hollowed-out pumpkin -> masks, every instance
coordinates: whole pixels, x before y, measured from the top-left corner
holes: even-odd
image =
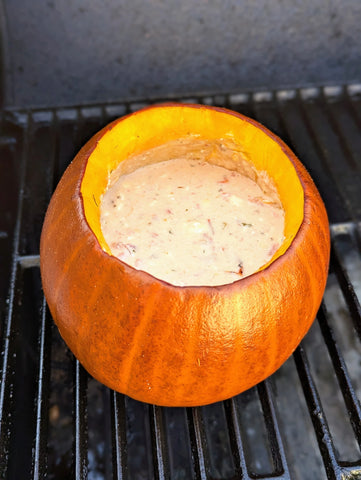
[[[237,113],[224,109],[197,105],[164,104],[147,108],[115,121],[96,134],[81,150],[65,172],[50,202],[42,231],[40,256],[43,287],[51,313],[64,340],[82,364],[94,377],[108,386],[141,401],[168,406],[203,405],[231,397],[251,387],[270,375],[289,357],[306,333],[314,319],[322,298],[327,276],[330,246],[328,220],[324,206],[315,186],[305,169],[289,148],[277,137],[258,123]],[[266,170],[275,183],[285,212],[285,240],[270,262],[253,275],[230,284],[218,286],[175,286],[133,268],[111,255],[101,232],[99,206],[111,171],[121,162],[133,155],[172,140],[190,135],[206,139],[232,138],[235,143],[241,145],[247,159],[258,170]]]

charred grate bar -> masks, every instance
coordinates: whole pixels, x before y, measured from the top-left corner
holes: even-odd
[[[143,404],[111,391],[89,377],[65,346],[52,322],[42,293],[39,268],[39,241],[43,217],[52,192],[66,166],[89,137],[109,121],[150,103],[142,102],[27,111],[11,110],[2,113],[0,148],[1,167],[0,188],[4,193],[3,214],[0,219],[1,292],[0,478],[19,479],[180,479],[212,480],[219,479],[334,479],[361,478],[361,410],[360,406],[361,322],[361,85],[344,86],[206,96],[175,100],[198,102],[228,107],[257,119],[283,138],[303,161],[314,179],[324,199],[331,220],[332,254],[328,284],[317,320],[293,356],[273,376],[251,390],[224,402],[197,408],[164,408]]]

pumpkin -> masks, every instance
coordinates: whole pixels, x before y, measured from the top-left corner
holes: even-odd
[[[279,138],[257,122],[238,113],[221,108],[187,104],[162,104],[149,107],[114,121],[89,140],[68,167],[55,191],[46,214],[41,237],[40,260],[43,288],[51,313],[63,339],[88,372],[102,383],[137,400],[164,406],[193,406],[207,404],[229,398],[253,386],[275,372],[292,353],[311,326],[320,304],[327,278],[330,248],[329,227],[325,207],[315,186],[308,173],[293,153]],[[128,158],[169,141],[191,135],[206,139],[232,138],[235,143],[241,145],[246,158],[259,171],[266,170],[275,183],[285,212],[285,240],[270,262],[254,274],[233,283],[219,286],[175,286],[129,266],[111,254],[101,232],[99,206],[111,171]]]

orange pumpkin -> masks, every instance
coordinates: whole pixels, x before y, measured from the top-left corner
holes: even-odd
[[[317,189],[305,169],[289,148],[277,137],[260,124],[240,114],[225,109],[198,105],[164,104],[147,108],[115,121],[96,134],[81,150],[65,172],[50,202],[42,231],[40,254],[43,288],[52,315],[66,343],[90,374],[108,386],[141,401],[167,406],[190,406],[207,404],[231,397],[253,386],[273,373],[291,354],[309,329],[319,307],[327,278],[330,244],[327,214]],[[230,284],[219,286],[174,286],[129,266],[111,255],[101,232],[99,208],[101,196],[107,185],[109,172],[130,156],[166,142],[192,134],[205,139],[231,138],[242,147],[246,157],[258,170],[266,170],[276,184],[285,212],[285,241],[269,263],[253,275]]]

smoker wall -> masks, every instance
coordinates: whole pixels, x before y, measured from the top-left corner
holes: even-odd
[[[124,100],[124,99],[213,92],[249,90],[318,84],[357,82],[361,79],[361,2],[357,0],[110,0],[74,0],[70,2],[54,0],[35,2],[31,0],[4,0],[0,1],[3,64],[2,93],[5,106],[24,107],[55,106]]]

